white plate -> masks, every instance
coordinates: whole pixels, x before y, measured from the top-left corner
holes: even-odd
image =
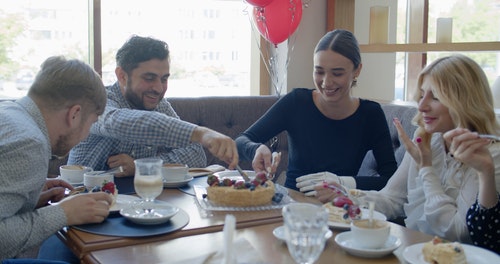
[[[391,253],[398,248],[401,244],[401,240],[397,237],[390,235],[383,248],[377,249],[369,249],[361,248],[356,246],[351,239],[351,231],[347,231],[338,234],[335,238],[335,242],[343,249],[352,255],[365,258],[377,258],[382,257]]]
[[[193,177],[189,175],[187,175],[185,179],[180,181],[163,181],[163,186],[167,188],[177,188],[185,185],[192,180],[193,180]]]
[[[227,178],[242,179],[242,177],[238,171],[236,170],[225,170],[227,171],[223,171],[214,173],[214,175],[219,177],[220,178]],[[256,174],[254,171],[248,170],[243,170],[247,175],[250,179],[254,178]]]
[[[145,213],[143,203],[130,203],[130,206],[121,209],[120,212],[121,215],[131,221],[137,224],[148,225],[153,225],[165,223],[179,211],[179,208],[170,204],[166,202],[160,201],[156,201],[153,210],[154,214],[151,216],[145,216],[144,213]]]
[[[330,227],[338,229],[349,230],[350,228],[350,223],[336,222],[329,221],[328,224]],[[385,220],[387,220],[386,216],[383,214],[377,211],[374,211],[373,214],[374,219]],[[361,219],[368,219],[369,215],[369,209],[361,208],[361,212],[362,214]]]
[[[500,263],[500,256],[493,252],[482,248],[471,245],[466,244],[462,244],[466,257],[467,263],[480,264]],[[411,264],[427,264],[423,257],[422,250],[424,243],[421,243],[409,246],[404,249],[403,254],[404,259]]]
[[[273,235],[278,239],[282,241],[286,241],[285,235],[285,231],[284,226],[279,226],[273,230]],[[329,231],[325,234],[325,239],[327,239],[331,238],[333,234],[331,230],[327,230]]]
[[[140,200],[140,198],[136,196],[130,195],[118,194],[114,205],[110,207],[110,213],[116,213],[120,211],[122,209],[128,207],[131,202]]]

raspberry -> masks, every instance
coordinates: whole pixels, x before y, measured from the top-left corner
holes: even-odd
[[[237,181],[233,186],[234,188],[239,189],[243,189],[247,188],[245,186],[245,182],[243,181]]]
[[[219,185],[219,180],[217,176],[213,175],[209,175],[207,179],[207,184],[210,186],[215,186]]]
[[[256,175],[254,180],[258,181],[260,184],[264,184],[267,180],[267,175],[263,172],[258,172],[260,173],[256,173],[258,174]]]
[[[222,186],[231,186],[233,185],[233,181],[232,180],[228,178],[224,178],[222,182],[223,183]]]

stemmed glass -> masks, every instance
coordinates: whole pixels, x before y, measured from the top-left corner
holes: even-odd
[[[305,264],[312,264],[319,258],[324,248],[326,240],[326,234],[328,231],[328,213],[327,209],[321,206],[305,203],[291,203],[283,207],[282,211],[284,222],[286,242],[289,251],[296,263]]]
[[[161,194],[163,187],[163,179],[161,171],[162,165],[162,160],[158,158],[145,158],[133,160],[135,164],[135,168],[134,187],[136,192],[142,199],[141,206],[144,212],[141,216],[148,217],[154,217],[154,202],[155,198]]]

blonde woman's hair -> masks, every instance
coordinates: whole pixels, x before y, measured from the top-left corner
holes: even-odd
[[[442,104],[448,108],[451,117],[456,127],[466,128],[479,133],[492,134],[498,134],[499,128],[494,110],[493,98],[486,75],[478,64],[470,58],[460,54],[456,54],[447,57],[439,58],[423,69],[418,78],[418,89],[415,94],[414,99],[418,103],[422,93],[421,89],[424,77],[429,76],[432,80],[434,84],[432,90],[433,94]],[[423,126],[422,115],[419,111],[412,121],[420,126]]]

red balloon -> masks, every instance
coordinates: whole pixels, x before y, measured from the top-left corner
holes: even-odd
[[[276,45],[288,39],[288,37],[294,33],[300,22],[302,14],[302,0],[275,0],[264,8],[254,7],[253,12],[253,21],[262,36],[270,42]]]
[[[258,7],[264,7],[268,5],[275,0],[245,0],[247,3],[253,6]]]

